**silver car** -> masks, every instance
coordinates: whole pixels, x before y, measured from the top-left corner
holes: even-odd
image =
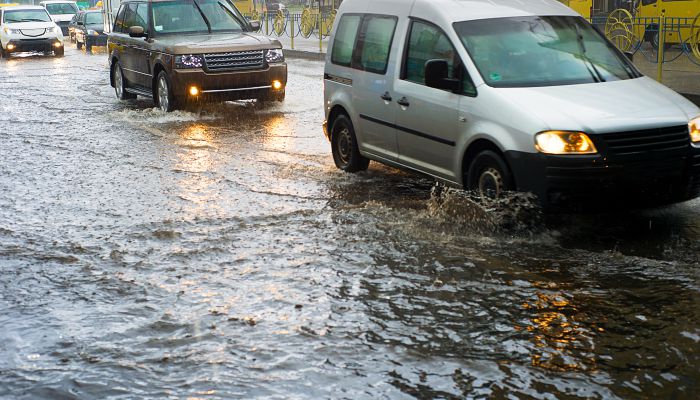
[[[640,73],[628,59],[585,19],[555,0],[512,1],[508,0],[345,0],[338,12],[325,67],[325,131],[331,143],[336,166],[352,173],[366,169],[371,160],[428,174],[445,183],[472,190],[485,198],[499,197],[506,191],[516,190],[535,193],[543,205],[594,204],[642,207],[674,203],[697,197],[700,193],[700,109],[680,95]]]

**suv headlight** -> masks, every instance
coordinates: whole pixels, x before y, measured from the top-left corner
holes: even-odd
[[[18,29],[12,29],[8,27],[5,27],[4,30],[5,33],[9,35],[18,34],[20,34],[20,30]]]
[[[546,131],[537,134],[535,138],[536,145],[536,149],[541,152],[547,154],[563,155],[568,154],[597,154],[597,149],[587,134],[582,132],[560,131]]]
[[[266,59],[267,63],[279,63],[284,62],[284,55],[282,49],[268,49],[266,52]]]
[[[689,122],[689,131],[691,140],[693,144],[693,145],[700,146],[700,116]]]
[[[100,34],[97,31],[89,29],[88,31],[87,29],[87,34],[89,35],[96,36]]]
[[[56,33],[59,28],[55,26],[47,28],[47,32],[52,33]]]
[[[181,69],[202,68],[204,60],[202,56],[196,55],[184,55],[180,56],[175,56],[175,69]]]

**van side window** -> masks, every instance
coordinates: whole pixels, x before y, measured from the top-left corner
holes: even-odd
[[[357,68],[370,72],[381,74],[386,73],[391,46],[398,18],[386,16],[375,16],[371,15],[365,17],[358,41],[359,56]]]
[[[337,33],[336,33],[332,49],[331,60],[334,64],[344,65],[349,67],[351,65],[353,52],[355,45],[355,41],[361,21],[361,16],[357,15],[344,15],[339,22]]]
[[[409,40],[401,78],[418,84],[425,85],[425,65],[427,61],[437,59],[447,60],[449,66],[448,77],[453,78],[461,79],[462,87],[461,92],[466,95],[471,96],[476,96],[476,89],[471,79],[464,68],[461,64],[458,54],[447,36],[437,26],[420,21],[412,21]]]

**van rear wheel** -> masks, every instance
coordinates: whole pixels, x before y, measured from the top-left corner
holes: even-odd
[[[515,188],[512,176],[509,167],[499,154],[491,150],[484,150],[475,156],[468,169],[466,178],[467,188],[477,194],[482,201],[490,201],[502,198],[505,192],[511,191]]]
[[[338,168],[346,172],[357,172],[366,170],[369,165],[369,160],[360,154],[359,148],[352,123],[348,117],[344,115],[339,115],[333,124],[331,132],[331,140],[332,152],[335,164]]]

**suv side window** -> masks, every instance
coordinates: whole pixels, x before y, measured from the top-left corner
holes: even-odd
[[[353,52],[355,45],[356,38],[361,21],[361,15],[343,15],[339,23],[337,32],[334,39],[331,56],[332,63],[349,67],[351,65]]]
[[[140,26],[147,30],[146,22],[148,19],[148,3],[129,3],[127,6],[128,9],[126,13],[124,27],[124,33],[128,33],[129,29],[133,26]]]
[[[364,19],[357,43],[358,54],[357,67],[366,71],[385,75],[387,66],[392,42],[397,22],[397,18],[388,16],[368,15]]]
[[[448,77],[461,79],[461,93],[470,96],[476,96],[476,89],[471,79],[462,65],[458,54],[448,37],[437,26],[421,21],[413,21],[411,25],[407,51],[405,56],[402,75],[402,79],[410,81],[418,84],[425,85],[425,65],[427,61],[435,59],[447,60],[449,66]]]
[[[125,27],[125,16],[128,4],[122,4],[119,10],[115,19],[114,27],[113,27],[112,31],[117,33],[121,33],[125,32],[124,25]]]

